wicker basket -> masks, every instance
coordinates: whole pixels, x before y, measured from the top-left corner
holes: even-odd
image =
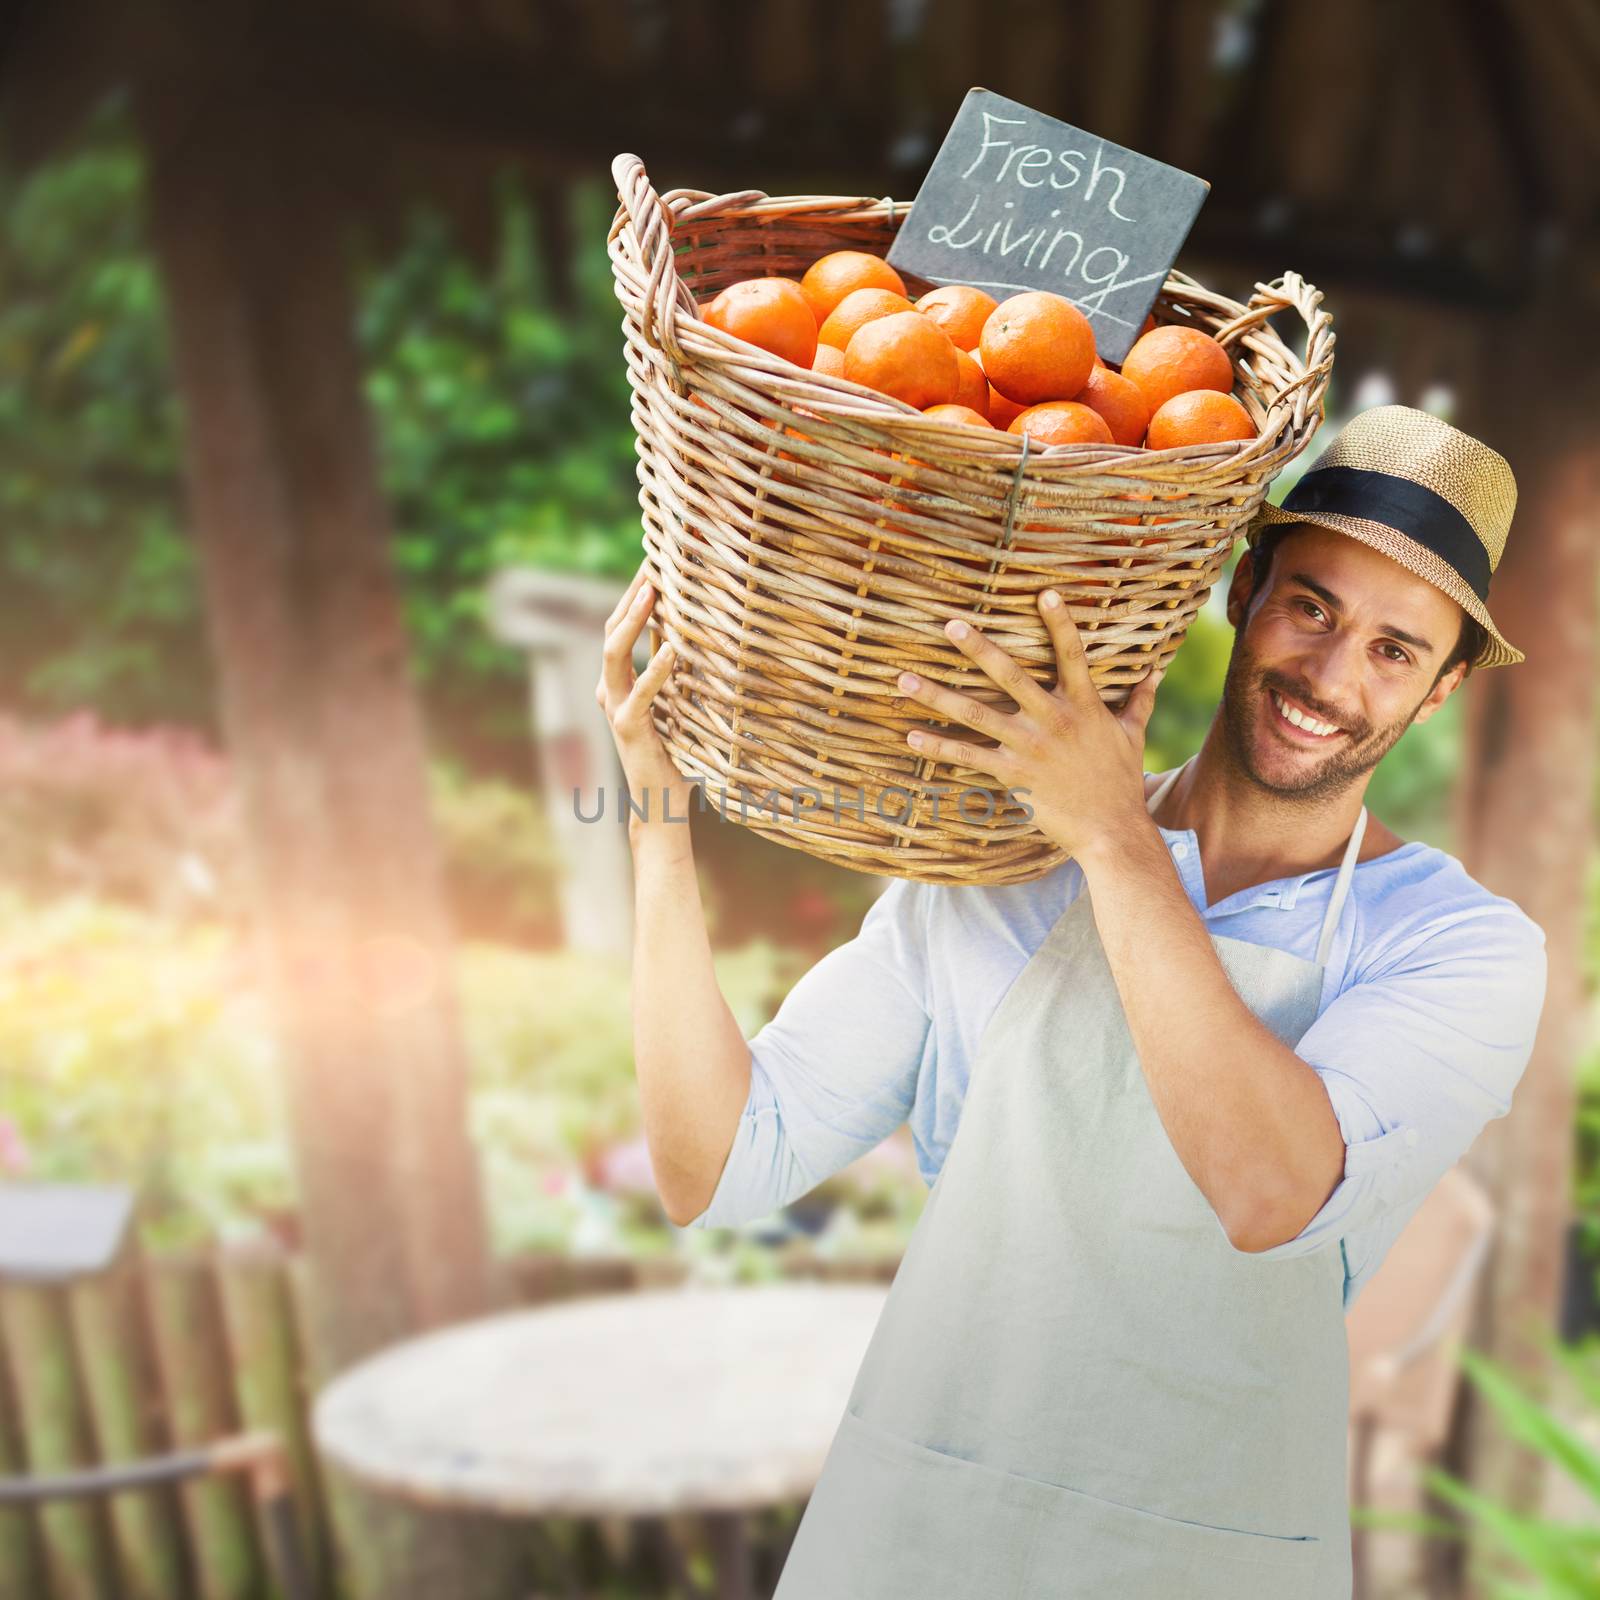
[[[657,592],[650,646],[670,638],[678,661],[655,699],[656,723],[680,773],[703,783],[705,804],[781,843],[852,869],[940,883],[1010,883],[1036,879],[1065,859],[1013,795],[986,772],[917,756],[905,733],[940,720],[896,686],[906,668],[1009,711],[1016,707],[942,631],[960,615],[1051,687],[1056,663],[1035,597],[1055,586],[1083,634],[1092,675],[1107,705],[1118,707],[1154,662],[1168,662],[1278,470],[1306,446],[1320,421],[1335,341],[1320,292],[1288,272],[1240,306],[1174,269],[1155,306],[1155,319],[1209,330],[1234,356],[1238,395],[1260,430],[1255,441],[1154,450],[1110,445],[1035,446],[1017,435],[931,421],[901,402],[769,355],[700,321],[696,304],[739,278],[799,274],[819,255],[843,247],[885,252],[910,203],[866,198],[654,190],[638,157],[624,153],[612,165],[620,200],[608,241],[631,375],[647,568]],[[1287,310],[1305,322],[1305,355],[1293,355],[1268,320]],[[971,730],[951,724],[951,733],[983,748]]]

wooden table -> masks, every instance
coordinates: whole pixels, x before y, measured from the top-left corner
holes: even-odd
[[[314,1436],[327,1456],[367,1485],[427,1506],[536,1517],[641,1518],[688,1512],[704,1517],[717,1555],[717,1594],[731,1600],[753,1593],[740,1513],[810,1496],[887,1295],[886,1285],[780,1284],[734,1287],[687,1287],[584,1298],[461,1324],[405,1342],[347,1370],[324,1390],[314,1407]]]

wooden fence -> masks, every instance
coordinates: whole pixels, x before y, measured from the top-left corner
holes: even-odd
[[[301,1538],[319,1600],[334,1596],[336,1567],[362,1568],[311,1446],[308,1413],[315,1386],[305,1365],[303,1262],[279,1247],[252,1245],[185,1254],[131,1257],[110,1272],[63,1288],[0,1283],[0,1475],[113,1465],[246,1430],[271,1429],[287,1446]],[[0,1600],[282,1600],[270,1579],[255,1508],[241,1480],[219,1477],[27,1510],[0,1507]],[[681,1279],[684,1265],[529,1254],[501,1261],[503,1299],[513,1306],[668,1283]],[[797,1276],[890,1277],[894,1266],[819,1262],[802,1249],[786,1255],[783,1270]]]

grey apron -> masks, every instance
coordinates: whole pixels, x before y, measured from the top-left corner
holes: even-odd
[[[1019,974],[984,1031],[956,1134],[905,1252],[774,1594],[778,1600],[1348,1600],[1351,1592],[1346,1447],[1348,1376],[1341,1249],[1266,1260],[1235,1249],[1176,1153],[1148,1091],[1084,887]],[[1235,990],[1274,1035],[1292,1048],[1318,1014],[1323,971],[1368,819],[1363,806],[1338,871],[1313,962],[1247,941],[1209,935]],[[1176,768],[1147,800],[1153,812],[1183,769]]]

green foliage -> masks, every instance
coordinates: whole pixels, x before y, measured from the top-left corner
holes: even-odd
[[[479,937],[501,939],[518,944],[558,944],[561,936],[558,888],[563,868],[541,799],[524,789],[496,779],[473,779],[457,764],[440,762],[431,767],[431,808],[443,847],[449,896],[459,927]]]
[[[641,1192],[630,1200],[595,1195],[595,1166],[602,1152],[632,1139],[641,1131],[637,1082],[633,1066],[629,963],[567,952],[537,955],[477,944],[465,951],[461,966],[462,1000],[473,1079],[472,1123],[492,1201],[496,1242],[502,1249],[567,1247],[586,1226],[600,1228],[609,1244],[663,1230],[662,1216],[654,1194]],[[778,950],[759,941],[715,955],[718,981],[742,1029],[751,1034],[773,1013],[781,996]]]
[[[159,306],[159,287],[140,224],[142,163],[115,106],[100,117],[77,149],[19,179],[0,165],[0,508],[6,535],[0,546],[0,625],[15,692],[42,710],[92,704],[121,720],[167,715],[195,723],[207,717],[208,676],[191,553],[179,531],[177,410]]]
[[[1582,1225],[1581,1236],[1585,1251],[1596,1273],[1600,1276],[1600,1047],[1590,1046],[1581,1061],[1577,1076],[1577,1100],[1575,1129],[1577,1141],[1574,1175],[1574,1198],[1576,1215]]]
[[[535,217],[525,198],[509,181],[501,187],[501,234],[494,264],[481,271],[462,254],[443,219],[419,210],[400,256],[370,269],[361,282],[359,333],[369,368],[367,391],[377,420],[383,482],[396,527],[395,555],[406,585],[411,636],[421,672],[456,716],[476,715],[473,692],[497,683],[503,691],[503,708],[522,739],[522,662],[490,638],[482,618],[482,590],[495,569],[515,563],[626,579],[637,566],[641,546],[627,382],[603,241],[613,201],[598,183],[578,188],[574,198],[574,233],[589,245],[577,254],[572,310],[557,309],[543,274]]]
[[[1146,736],[1145,769],[1159,772],[1181,763],[1201,746],[1216,710],[1234,640],[1233,627],[1208,604],[1195,617],[1160,686]],[[1225,577],[1218,585],[1225,590]]]
[[[294,1209],[294,1188],[272,1021],[242,938],[220,924],[200,925],[76,896],[42,902],[0,893],[0,1051],[6,1086],[0,1125],[0,1175],[136,1185],[150,1238],[171,1243],[253,1228]],[[597,1204],[590,1180],[597,1154],[640,1133],[627,962],[566,952],[535,953],[471,942],[459,952],[457,980],[472,1086],[470,1117],[484,1171],[495,1241],[502,1248],[567,1245]],[[717,954],[718,978],[743,1029],[752,1034],[773,1012],[784,988],[780,951],[758,942]],[[652,1193],[627,1200],[622,1240],[666,1239],[666,1222]]]
[[[0,881],[37,898],[87,897],[176,916],[244,920],[249,898],[241,807],[226,756],[188,730],[165,725],[133,730],[106,726],[90,712],[78,712],[54,722],[34,723],[0,713]],[[431,806],[443,854],[448,894],[459,928],[467,934],[542,946],[560,943],[559,883],[563,870],[540,797],[505,781],[472,778],[456,763],[441,761],[430,764]]]
[[[1518,1569],[1515,1576],[1496,1576],[1492,1592],[1501,1600],[1593,1600],[1600,1592],[1600,1448],[1580,1436],[1519,1385],[1514,1373],[1481,1352],[1463,1348],[1460,1358],[1468,1376],[1514,1439],[1572,1481],[1594,1513],[1579,1524],[1565,1523],[1504,1508],[1449,1474],[1431,1468],[1425,1476],[1430,1489],[1465,1513]],[[1575,1352],[1546,1334],[1546,1347],[1560,1362],[1590,1415],[1600,1414],[1600,1341],[1593,1340]]]
[[[39,1180],[124,1182],[138,1187],[154,1236],[167,1242],[225,1230],[242,1216],[283,1207],[290,1191],[267,1018],[244,978],[239,949],[221,928],[180,927],[140,912],[78,897],[33,903],[9,891],[0,896],[0,1059],[5,1060],[5,1114],[26,1153],[26,1173]]]
[[[22,176],[0,164],[0,505],[8,535],[0,549],[0,636],[6,637],[12,701],[40,713],[90,705],[116,721],[177,720],[202,727],[215,722],[195,560],[183,528],[178,477],[181,430],[157,272],[143,228],[144,160],[123,105],[112,102],[62,154]],[[418,672],[443,746],[504,752],[525,741],[522,662],[489,637],[480,613],[485,577],[506,560],[626,577],[641,551],[627,384],[604,240],[614,198],[599,178],[575,191],[573,222],[579,250],[571,311],[556,309],[543,277],[534,213],[513,183],[501,186],[501,240],[488,270],[474,267],[440,218],[420,210],[398,255],[368,262],[357,283],[358,338],[368,360],[368,387]]]

